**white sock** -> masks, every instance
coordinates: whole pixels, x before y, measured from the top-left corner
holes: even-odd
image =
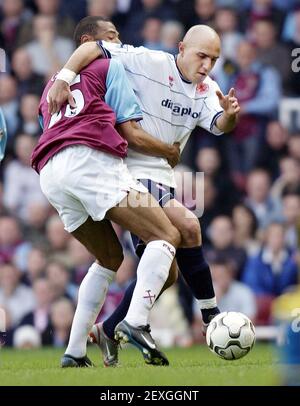
[[[170,267],[175,256],[176,250],[170,243],[162,240],[157,240],[148,243],[140,261],[137,271],[137,280],[129,308],[125,320],[131,325],[135,327],[142,326],[148,324],[149,313],[168,276]]]
[[[65,353],[71,355],[77,359],[86,355],[87,337],[104,303],[108,288],[115,276],[115,272],[105,268],[94,262],[89,269],[80,286],[78,296],[78,302],[72,325],[69,343]]]

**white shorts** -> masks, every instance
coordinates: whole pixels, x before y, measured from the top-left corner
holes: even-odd
[[[148,192],[146,188],[132,177],[122,159],[103,152],[88,147],[83,145],[75,145],[63,149],[51,158],[40,172],[40,184],[43,192],[51,204],[54,206],[63,222],[65,228],[68,232],[72,232],[85,222],[89,216],[95,221],[99,221],[103,220],[108,210],[114,207],[124,199],[131,188],[144,193]]]

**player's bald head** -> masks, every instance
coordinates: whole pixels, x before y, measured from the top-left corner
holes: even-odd
[[[188,30],[183,39],[183,44],[186,46],[200,46],[203,44],[210,44],[214,47],[219,49],[220,51],[221,42],[219,36],[215,30],[210,27],[206,25],[195,25]]]
[[[177,64],[181,72],[185,78],[194,83],[199,83],[203,81],[209,73],[213,67],[220,54],[221,43],[218,34],[211,27],[204,25],[195,25],[189,29],[183,39],[179,44],[179,54],[177,58]]]

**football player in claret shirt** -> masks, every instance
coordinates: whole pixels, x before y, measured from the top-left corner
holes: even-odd
[[[80,241],[96,258],[80,286],[78,298],[78,305],[75,313],[68,346],[61,362],[61,367],[75,367],[90,366],[91,362],[86,355],[86,345],[88,335],[104,302],[108,287],[123,259],[122,248],[110,222],[113,221],[139,236],[147,245],[137,270],[137,281],[132,300],[125,319],[116,330],[120,340],[127,338],[141,350],[147,363],[164,365],[169,362],[159,350],[151,336],[148,321],[149,312],[169,275],[169,270],[180,241],[180,234],[145,187],[131,176],[123,160],[127,153],[127,141],[136,150],[164,157],[175,164],[179,154],[177,146],[166,144],[148,135],[136,122],[143,118],[139,106],[121,63],[116,60],[102,58],[94,61],[72,79],[70,102],[62,106],[58,113],[51,115],[48,111],[47,95],[56,78],[56,74],[48,83],[43,93],[39,109],[43,132],[32,154],[32,166],[40,175],[41,189],[58,212],[67,231]],[[87,24],[82,27],[81,39],[90,34],[93,26]]]

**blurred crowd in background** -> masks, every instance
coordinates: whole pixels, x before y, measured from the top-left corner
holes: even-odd
[[[205,211],[200,220],[206,257],[211,267],[216,294],[221,310],[241,311],[250,317],[256,325],[271,325],[275,322],[272,307],[275,299],[299,286],[300,250],[300,122],[293,114],[287,123],[280,120],[281,101],[288,97],[298,100],[300,110],[300,73],[292,69],[292,50],[300,46],[300,1],[293,0],[0,0],[0,47],[6,51],[6,72],[0,73],[0,106],[7,121],[8,141],[6,157],[0,168],[0,306],[6,310],[7,345],[24,346],[24,337],[30,337],[31,344],[64,347],[67,341],[76,304],[78,287],[93,259],[83,246],[65,231],[59,217],[47,202],[40,189],[38,176],[30,167],[31,152],[41,132],[37,116],[40,95],[47,80],[62,67],[74,49],[72,34],[77,22],[86,15],[100,15],[110,18],[118,28],[122,42],[177,54],[177,45],[187,29],[195,24],[208,24],[219,32],[222,42],[222,55],[211,75],[218,82],[224,94],[233,86],[241,105],[240,121],[232,134],[216,137],[198,128],[192,134],[177,170],[178,176],[185,172],[205,172],[204,184],[196,185],[199,180],[195,175],[190,186],[195,189],[199,186],[204,190]],[[186,284],[180,277],[178,282],[159,299],[152,312],[152,328],[164,345],[188,345],[201,340],[201,315]],[[106,318],[115,308],[135,273],[137,261],[128,232],[115,228],[124,245],[125,259],[109,292],[99,320]],[[185,205],[193,209],[193,197],[184,196]]]

